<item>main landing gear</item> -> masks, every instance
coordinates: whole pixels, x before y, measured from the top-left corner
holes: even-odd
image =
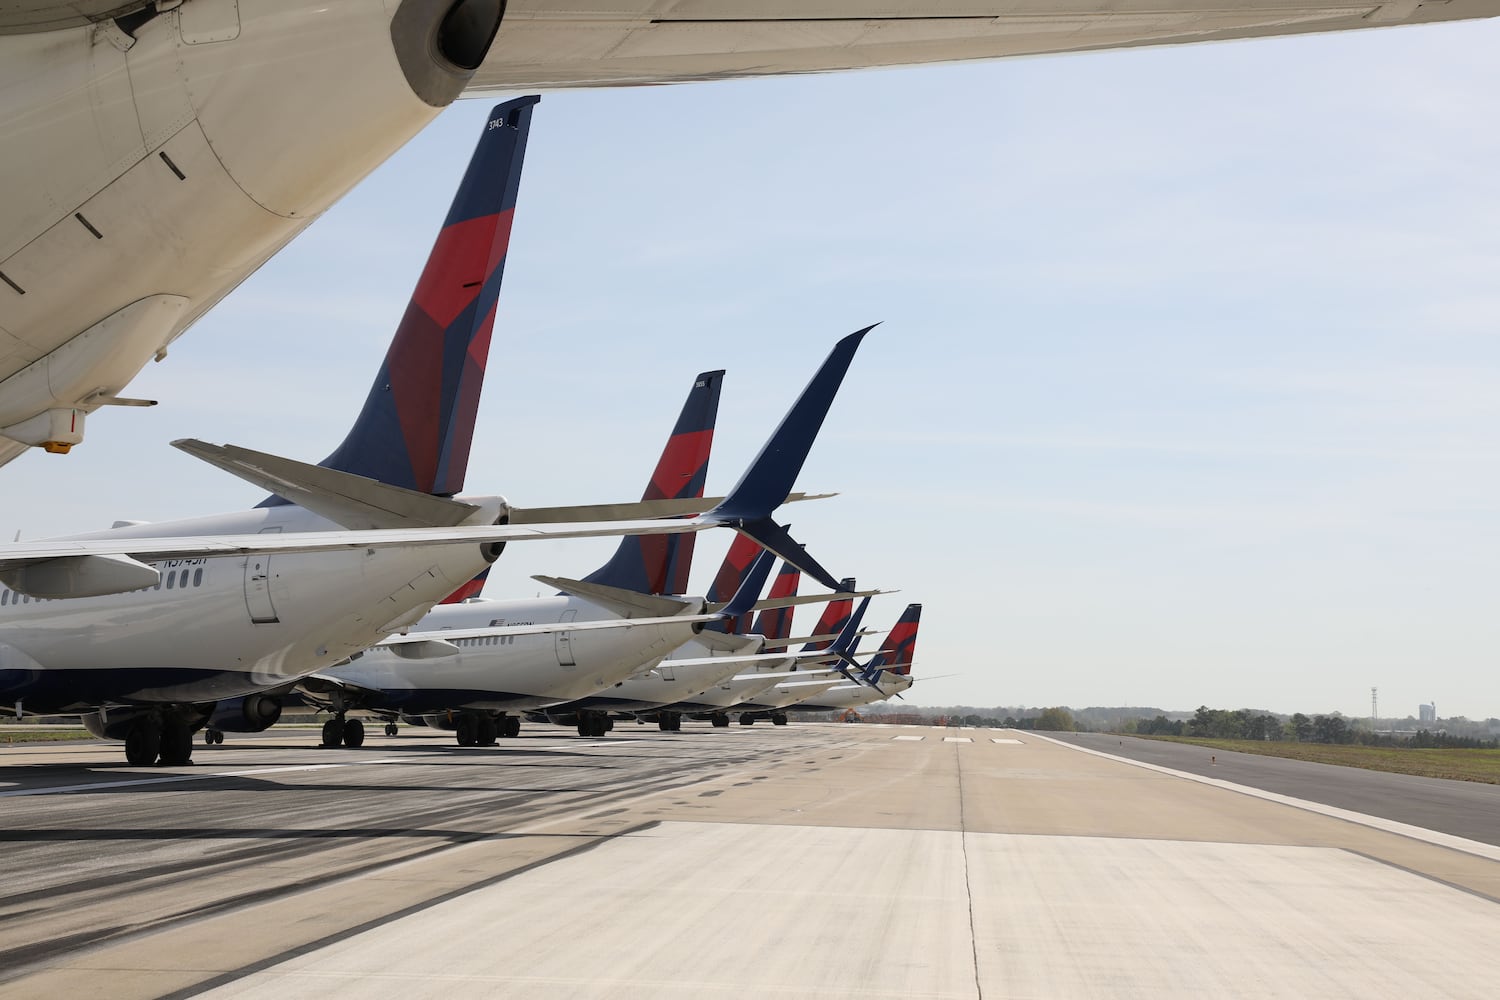
[[[206,728],[203,733],[203,741],[205,745],[210,745],[223,744],[224,740],[224,734],[222,731],[210,728]]]
[[[776,726],[784,726],[788,724],[788,718],[786,714],[782,713],[776,713],[771,716],[772,723]]]
[[[613,729],[613,721],[606,712],[591,710],[583,710],[578,713],[577,732],[581,737],[600,738]]]
[[[492,746],[496,744],[499,733],[499,725],[495,718],[486,713],[467,712],[457,715],[455,721],[456,739],[459,746],[463,747],[476,746]]]
[[[341,745],[350,748],[362,747],[365,737],[364,723],[359,719],[346,719],[341,711],[337,716],[326,721],[322,728],[322,746],[330,748],[337,747]]]
[[[126,760],[132,766],[150,766],[158,762],[168,766],[182,766],[190,764],[193,746],[192,727],[183,719],[170,716],[164,717],[153,715],[142,715],[130,725],[125,738]]]
[[[727,713],[717,712],[710,717],[711,721],[711,725],[715,728],[727,728],[730,724],[730,720]]]
[[[660,730],[667,732],[681,732],[682,718],[681,713],[673,712],[663,712],[658,714],[657,722]]]

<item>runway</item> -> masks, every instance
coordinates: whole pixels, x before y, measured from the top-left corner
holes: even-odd
[[[1443,844],[1078,751],[1025,732],[796,725],[673,732],[623,725],[599,741],[533,726],[499,748],[462,750],[420,729],[373,738],[359,751],[313,749],[314,733],[283,731],[198,750],[192,769],[133,769],[117,764],[118,748],[99,744],[14,748],[0,755],[0,831],[5,860],[0,889],[0,996],[446,997],[455,990],[534,997],[679,997],[753,993],[780,997],[1491,996],[1500,933],[1500,862],[1454,838]]]

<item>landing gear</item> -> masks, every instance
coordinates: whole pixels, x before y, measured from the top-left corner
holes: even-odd
[[[613,728],[613,722],[605,712],[589,710],[579,711],[577,730],[580,736],[591,738],[600,738]]]
[[[674,712],[663,712],[658,714],[658,725],[660,730],[670,732],[680,732],[682,717],[680,713]]]
[[[756,720],[754,716],[743,712],[739,718],[740,725],[745,726],[750,726],[754,724]]]
[[[782,713],[776,713],[770,717],[774,726],[784,726],[788,724],[788,718],[786,714]]]
[[[468,714],[461,714],[454,720],[456,741],[460,747],[470,747],[475,745],[478,738],[476,718]]]
[[[167,719],[162,726],[159,747],[159,760],[161,764],[169,766],[183,766],[191,763],[193,745],[192,730],[186,722],[179,719]]]
[[[155,763],[160,752],[162,731],[159,722],[150,718],[142,718],[129,729],[125,741],[126,761],[133,766],[150,766]]]
[[[498,721],[489,715],[481,715],[476,720],[476,743],[481,746],[495,746],[499,733]]]
[[[322,746],[331,748],[343,745],[345,722],[343,718],[339,716],[326,721],[322,728]]]
[[[346,721],[343,728],[342,741],[344,746],[352,749],[362,746],[365,738],[365,731],[362,721],[358,719],[351,719]]]
[[[499,721],[500,727],[500,736],[507,738],[515,738],[519,736],[521,724],[521,720],[519,716],[505,716]]]
[[[727,728],[730,724],[730,720],[726,713],[714,713],[711,717],[711,723],[714,728]]]
[[[384,736],[393,737],[398,734],[398,727],[396,723],[392,722],[388,722],[384,727]]]
[[[209,728],[204,730],[203,737],[203,741],[205,745],[211,745],[222,744],[224,741],[224,732],[214,729]]]

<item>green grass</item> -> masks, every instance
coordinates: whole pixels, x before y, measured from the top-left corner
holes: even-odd
[[[1276,741],[1231,740],[1185,737],[1141,736],[1215,749],[1310,761],[1396,773],[1496,784],[1500,784],[1500,750],[1368,747],[1359,745],[1331,745]]]
[[[12,744],[69,741],[94,739],[95,737],[85,729],[34,729],[6,726],[0,726],[0,746]]]

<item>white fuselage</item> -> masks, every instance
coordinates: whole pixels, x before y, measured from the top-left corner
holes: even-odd
[[[637,674],[608,690],[569,706],[574,709],[631,712],[644,712],[698,698],[703,692],[730,681],[745,665],[732,658],[756,653],[761,647],[761,636],[744,636],[744,645],[738,651],[712,651],[698,642],[689,642],[670,656],[652,665],[650,670]],[[728,661],[722,664],[697,663],[675,666],[673,659],[700,659],[721,657]]]
[[[749,666],[716,685],[674,707],[682,711],[696,713],[725,711],[747,701],[753,701],[757,696],[773,687],[785,678],[782,672],[790,668],[796,660],[789,658],[782,660],[765,661]]]
[[[789,710],[800,712],[819,712],[842,711],[867,705],[886,700],[911,687],[912,682],[909,676],[886,673],[881,676],[879,691],[864,684],[842,683],[804,701],[788,706]]]
[[[404,659],[390,646],[372,648],[351,662],[323,672],[327,675],[377,695],[362,702],[365,708],[387,708],[415,716],[460,708],[499,711],[535,710],[609,691],[693,638],[696,625],[688,622],[623,628],[454,639],[456,654],[420,660]],[[421,633],[500,626],[537,625],[616,618],[611,612],[575,597],[562,596],[518,601],[481,600],[436,607],[412,629]],[[698,614],[704,602],[696,598],[683,603],[683,614]]]
[[[133,38],[110,23],[32,34],[0,35],[0,369],[0,463],[48,439],[81,435],[82,415],[119,390],[192,323],[431,120],[441,108],[417,96],[395,51],[390,0],[254,0],[195,0],[139,26]],[[40,416],[62,415],[62,428]]]
[[[475,544],[449,544],[316,553],[234,556],[160,563],[162,581],[152,588],[107,596],[37,601],[0,588],[0,703],[22,702],[31,711],[83,711],[110,704],[209,702],[271,689],[327,667],[408,626],[487,565],[483,548]],[[181,521],[129,526],[75,538],[161,537],[336,530],[339,526],[297,506],[284,505]],[[504,502],[498,498],[477,498],[473,524],[493,521]]]
[[[817,697],[842,683],[843,677],[836,675],[831,679],[825,679],[821,675],[815,680],[788,680],[784,679],[738,706],[738,710],[763,711],[777,711]]]

